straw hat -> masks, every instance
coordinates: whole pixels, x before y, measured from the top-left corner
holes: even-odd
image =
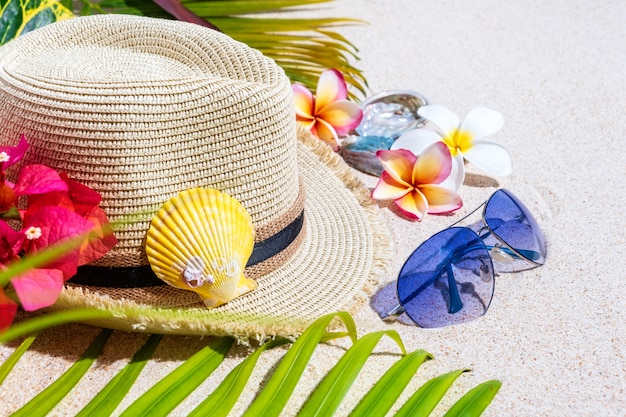
[[[232,335],[259,338],[275,335],[296,335],[319,315],[353,308],[363,301],[385,267],[389,240],[379,222],[377,209],[366,191],[337,156],[307,132],[296,127],[290,83],[281,68],[260,53],[220,33],[189,23],[125,15],[100,15],[59,22],[20,37],[0,49],[0,137],[3,144],[14,145],[23,132],[31,145],[24,163],[44,163],[97,190],[104,197],[101,205],[112,222],[130,217],[134,222],[115,231],[119,244],[96,263],[81,268],[62,293],[55,308],[102,307],[114,310],[116,318],[93,323],[118,329],[163,333]],[[255,252],[245,274],[257,280],[259,288],[216,309],[206,309],[195,293],[163,285],[152,273],[143,246],[151,218],[161,205],[179,192],[194,187],[216,188],[238,199],[251,215],[256,233]]]

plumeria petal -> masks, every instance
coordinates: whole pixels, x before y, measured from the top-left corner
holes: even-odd
[[[418,115],[426,119],[434,124],[438,128],[439,132],[442,136],[446,136],[450,135],[459,128],[460,119],[457,115],[445,107],[440,105],[429,105],[420,107],[418,111]]]
[[[319,114],[326,106],[336,101],[347,99],[347,86],[343,76],[337,69],[329,69],[322,73],[318,81],[315,98],[315,115]]]
[[[419,155],[429,146],[434,143],[439,142],[443,139],[441,137],[435,130],[424,128],[420,128],[411,130],[398,137],[393,143],[390,149],[394,150],[397,149],[405,149],[410,150],[414,155]]]
[[[428,213],[433,214],[438,214],[451,212],[461,208],[463,204],[460,196],[455,192],[447,188],[436,185],[432,185],[428,185],[420,186],[419,189],[424,195],[428,203]]]
[[[317,133],[315,129],[316,119],[305,120],[301,120],[298,116],[297,119],[297,123],[304,127],[306,129],[310,131],[313,135],[317,137]]]
[[[294,100],[295,110],[296,108],[296,115],[302,118],[307,119],[314,119],[314,112],[315,100],[310,90],[300,84],[292,84],[292,88]]]
[[[502,146],[493,142],[484,140],[475,141],[471,149],[470,149],[462,155],[470,162],[488,174],[496,176],[506,176],[512,174],[512,159],[510,153]]]
[[[462,122],[459,130],[464,131],[468,131],[472,136],[474,141],[479,140],[495,133],[503,127],[504,121],[502,114],[490,108],[481,106],[482,107],[477,107],[470,111]]]
[[[16,195],[38,194],[42,194],[53,191],[67,191],[68,187],[55,170],[44,165],[36,164],[24,166],[20,172],[14,188]]]
[[[27,311],[32,311],[47,307],[55,303],[63,287],[63,272],[57,269],[33,269],[18,276],[10,280],[12,284],[23,308]]]
[[[450,174],[452,165],[452,160],[450,152],[447,146],[442,142],[436,142],[425,149],[417,158],[412,175],[412,184],[438,184],[448,178]]]
[[[439,186],[447,188],[453,191],[458,191],[460,187],[463,183],[465,178],[465,165],[463,156],[460,154],[458,154],[452,157],[451,172],[447,179],[440,183],[439,182]]]
[[[417,159],[417,157],[410,151],[403,149],[397,150],[380,150],[376,152],[376,155],[380,161],[384,170],[399,183],[404,184],[408,187],[412,187],[412,179],[413,167]]]
[[[378,183],[372,193],[372,198],[379,200],[394,200],[402,197],[413,189],[405,183],[396,181],[387,171],[383,171]]]
[[[318,118],[311,132],[315,135],[320,139],[330,145],[335,152],[339,149],[339,142],[337,134],[332,125],[322,119]]]
[[[414,189],[403,197],[394,201],[397,206],[405,215],[411,219],[420,221],[429,210],[429,203],[424,195],[416,189]]]
[[[26,152],[28,148],[28,144],[23,134],[20,136],[20,140],[16,146],[0,146],[0,153],[4,152],[5,156],[8,160],[0,162],[4,162],[3,166],[5,169],[13,165],[21,160]]]
[[[0,287],[0,332],[8,329],[12,323],[14,318],[17,311],[17,304],[13,300],[6,296]]]
[[[316,116],[327,122],[334,127],[334,129],[339,136],[344,136],[351,130],[356,128],[361,122],[363,115],[362,109],[355,103],[345,100],[341,100],[329,104],[320,111]]]

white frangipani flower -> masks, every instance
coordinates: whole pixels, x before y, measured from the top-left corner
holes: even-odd
[[[512,169],[512,159],[508,151],[502,146],[493,142],[482,139],[495,133],[502,128],[504,121],[501,113],[486,107],[477,107],[470,111],[461,123],[458,116],[443,106],[437,105],[430,105],[419,108],[418,114],[433,124],[435,130],[428,128],[420,128],[409,131],[398,138],[390,149],[407,149],[419,156],[432,143],[442,141],[447,145],[451,153],[453,160],[452,170],[449,178],[440,185],[456,191],[463,183],[465,175],[464,158],[490,175],[499,176],[511,175]]]

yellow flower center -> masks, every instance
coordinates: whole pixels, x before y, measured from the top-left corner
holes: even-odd
[[[453,157],[459,153],[462,154],[468,151],[472,147],[472,143],[473,137],[470,132],[466,131],[455,130],[443,138],[444,143],[447,145]]]

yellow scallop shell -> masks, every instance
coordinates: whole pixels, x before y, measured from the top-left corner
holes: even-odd
[[[245,277],[243,272],[246,264],[252,253],[254,242],[254,230],[250,216],[238,201],[226,194],[214,189],[194,188],[182,192],[165,203],[152,219],[146,241],[146,253],[152,269],[158,278],[175,287],[196,292],[208,307],[217,307],[258,287],[256,281]]]

